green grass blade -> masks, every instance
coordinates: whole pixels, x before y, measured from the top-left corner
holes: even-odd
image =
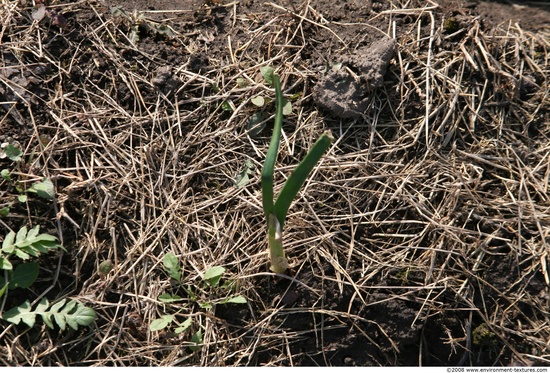
[[[296,168],[285,183],[274,205],[274,212],[282,228],[284,224],[288,210],[293,200],[304,183],[310,173],[330,146],[333,140],[329,132],[324,132],[316,142],[299,165]]]
[[[273,133],[262,171],[262,199],[263,209],[267,219],[272,212],[274,207],[273,177],[274,173],[274,168],[279,146],[283,117],[283,98],[281,90],[279,77],[277,75],[273,75],[273,82],[276,93],[276,113]]]

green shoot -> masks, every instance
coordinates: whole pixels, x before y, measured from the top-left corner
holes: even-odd
[[[274,74],[270,76],[276,92],[276,113],[273,133],[262,171],[262,203],[268,226],[268,238],[270,253],[271,270],[280,274],[284,273],[289,267],[283,248],[282,231],[290,205],[310,173],[330,146],[333,140],[330,133],[326,132],[319,138],[285,183],[278,197],[274,203],[273,180],[274,168],[279,146],[284,112],[283,108],[287,103],[283,97],[278,76]]]

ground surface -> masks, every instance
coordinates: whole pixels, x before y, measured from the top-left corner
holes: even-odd
[[[33,328],[2,322],[0,362],[6,365],[142,365],[261,366],[497,365],[550,365],[549,279],[547,270],[550,229],[550,117],[549,112],[550,10],[546,2],[420,1],[174,1],[58,2],[46,4],[41,17],[28,1],[1,4],[0,127],[0,143],[16,145],[25,152],[22,162],[0,159],[0,169],[10,169],[13,181],[0,180],[0,208],[9,207],[8,215],[0,218],[0,237],[24,225],[37,225],[61,238],[67,252],[42,256],[39,280],[30,288],[3,296],[2,313],[26,300],[74,298],[97,311],[95,324],[69,333],[38,324]],[[322,132],[330,129],[336,141],[292,205],[284,232],[285,247],[293,267],[285,277],[269,273],[264,215],[261,209],[260,172],[271,133],[274,93],[259,71],[266,64],[275,68],[293,112],[285,118],[276,175],[277,189]],[[338,71],[347,73],[344,88],[354,85],[361,112],[343,116],[313,98],[317,83]],[[395,50],[379,72],[382,79],[370,80],[362,60],[383,37],[395,38]],[[56,197],[52,203],[30,193],[24,204],[16,199],[32,182],[46,177],[54,182]],[[202,279],[207,268],[224,266],[221,286],[208,286]],[[170,277],[163,260],[168,252],[174,254],[182,271],[180,282]],[[151,330],[152,321],[171,314],[174,321],[162,330]],[[250,123],[260,111],[267,120],[262,131],[251,130]],[[248,300],[246,304],[225,302],[238,294]],[[267,102],[261,109],[250,101],[259,95]],[[162,293],[180,297],[176,302],[162,302]],[[112,261],[113,269],[100,272],[100,262]],[[249,180],[235,185],[243,170]],[[191,323],[185,331],[176,327],[187,320]]]

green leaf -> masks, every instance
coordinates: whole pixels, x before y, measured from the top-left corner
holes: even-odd
[[[24,155],[22,151],[16,147],[12,145],[7,145],[4,149],[5,154],[9,157],[8,158],[12,160],[17,162],[21,160],[21,156]]]
[[[210,302],[202,302],[198,304],[200,305],[199,306],[204,309],[207,310],[212,310],[213,308],[213,304]]]
[[[179,324],[179,327],[178,327],[173,331],[177,334],[181,333],[188,329],[192,324],[192,318],[190,317],[183,322],[184,323]]]
[[[262,75],[268,84],[273,85],[273,82],[274,70],[272,67],[268,66],[264,66],[262,67],[261,67],[260,71]]]
[[[10,231],[5,237],[2,246],[2,251],[8,254],[14,253],[13,252],[15,248],[14,243],[16,235],[15,231]]]
[[[7,283],[5,284],[1,287],[0,288],[0,297],[2,297],[5,293],[8,287],[8,284]]]
[[[284,116],[287,116],[291,114],[292,112],[292,106],[291,102],[285,99],[283,99],[283,107],[282,112]]]
[[[177,295],[175,295],[167,293],[162,293],[158,298],[159,301],[166,303],[177,302],[182,300],[183,298]]]
[[[10,171],[7,169],[2,169],[0,172],[0,177],[7,181],[11,181]]]
[[[256,106],[261,108],[262,107],[265,105],[265,101],[264,97],[260,96],[256,96],[251,99],[251,102]]]
[[[245,304],[247,303],[247,299],[245,297],[238,295],[240,296],[237,296],[231,297],[223,302],[221,303],[226,303],[241,304]]]
[[[196,351],[200,349],[201,348],[200,344],[202,344],[203,338],[202,333],[200,330],[193,334],[193,335],[190,341],[196,345],[190,346],[189,345],[189,349],[192,351]]]
[[[283,118],[283,108],[282,101],[283,99],[278,75],[273,75],[272,78],[276,93],[276,112],[273,132],[262,170],[262,206],[267,219],[273,211],[274,206],[273,177],[275,164],[279,147]]]
[[[31,192],[35,193],[40,197],[45,199],[52,200],[55,196],[55,189],[53,184],[51,180],[47,178],[40,182],[36,183],[32,185],[28,190],[27,188],[27,192]]]
[[[39,226],[36,226],[27,233],[27,229],[24,225],[16,234],[12,231],[6,235],[2,247],[2,252],[9,254],[14,254],[20,258],[25,260],[30,258],[30,256],[39,256],[40,253],[45,253],[52,249],[62,247],[56,242],[57,238],[51,235],[43,233],[38,235]]]
[[[103,261],[99,264],[99,271],[100,275],[105,277],[106,276],[109,274],[113,267],[113,264],[111,260],[108,259]]]
[[[57,313],[52,314],[52,315],[57,325],[59,325],[59,326],[61,330],[65,330],[67,325],[66,319],[64,315]],[[44,316],[42,318],[45,324],[51,329],[53,329],[54,325],[50,317]]]
[[[31,306],[29,301],[26,301],[21,305],[13,308],[7,311],[2,315],[2,319],[11,323],[18,325],[22,321],[30,327],[34,326],[36,318],[36,314],[31,311]]]
[[[258,137],[265,127],[266,123],[267,116],[264,111],[262,111],[251,114],[247,121],[246,127],[249,134],[252,138]]]
[[[24,226],[20,228],[20,229],[17,233],[15,239],[16,245],[17,247],[17,244],[24,241],[27,235],[27,231],[28,231],[26,226]]]
[[[82,326],[88,326],[92,324],[95,320],[97,316],[96,312],[91,308],[87,307],[80,303],[77,303],[77,307],[75,311],[69,316],[67,321],[70,321],[74,320],[75,324],[71,324],[71,322],[69,322],[69,326],[73,327],[74,330],[77,330],[79,325]]]
[[[10,207],[8,206],[6,206],[0,209],[0,216],[3,217],[7,217],[9,213],[10,209]]]
[[[173,321],[174,317],[173,315],[163,315],[161,318],[153,320],[148,328],[152,331],[156,331],[161,330],[165,328]]]
[[[249,159],[248,158],[245,162],[243,169],[236,175],[235,180],[235,186],[239,188],[247,185],[249,181],[249,177],[248,175],[253,173],[254,166],[253,162]]]
[[[20,249],[18,249],[16,248],[14,252],[16,256],[20,258],[21,259],[26,260],[30,259],[30,255],[26,252]]]
[[[230,102],[231,101],[223,101],[221,105],[222,110],[230,112],[234,111],[233,110],[233,108]]]
[[[50,312],[54,313],[58,313],[63,307],[65,304],[67,299],[63,299],[53,305],[50,310]]]
[[[26,238],[27,240],[36,238],[38,235],[40,227],[41,226],[37,225],[36,226],[32,228],[32,229],[28,231]]]
[[[20,203],[25,203],[27,200],[27,195],[19,195],[17,198]]]
[[[216,286],[218,285],[222,275],[225,272],[225,268],[220,266],[216,266],[210,268],[206,270],[203,276],[203,280],[210,284],[212,286]]]
[[[309,175],[310,173],[330,146],[333,140],[329,132],[324,132],[316,142],[300,163],[288,178],[278,196],[274,206],[274,211],[282,228],[284,224],[288,210],[293,200]]]
[[[240,77],[236,79],[237,86],[240,88],[244,88],[248,86],[248,81],[244,78]]]
[[[77,330],[79,326],[89,326],[96,318],[96,314],[94,310],[83,305],[75,300],[71,300],[68,304],[65,299],[53,305],[48,312],[49,303],[44,297],[33,312],[28,300],[20,306],[15,307],[4,313],[3,319],[14,324],[18,324],[22,321],[30,327],[34,326],[36,320],[36,316],[40,315],[44,323],[50,328],[55,328],[51,318],[64,330],[67,324],[72,328]]]
[[[0,256],[0,269],[5,270],[9,270],[7,271],[13,270],[13,266],[11,262],[6,257]]]
[[[31,286],[36,280],[38,276],[39,272],[39,264],[36,262],[26,262],[18,265],[15,269],[9,283],[9,288],[12,290],[16,288],[21,288],[25,289]]]
[[[180,269],[179,260],[173,253],[169,252],[164,256],[163,260],[163,264],[168,273],[169,273],[170,277],[179,282],[181,281],[181,274],[182,276]]]

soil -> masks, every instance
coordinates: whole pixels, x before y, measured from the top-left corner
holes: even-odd
[[[396,52],[411,33],[431,34],[426,25],[421,31],[414,24],[416,14],[395,14],[391,39],[387,34],[392,1],[309,1],[311,22],[300,19],[304,6],[299,1],[287,2],[200,0],[140,0],[136,1],[52,3],[50,8],[63,15],[65,21],[41,20],[46,36],[34,52],[21,55],[2,50],[0,143],[18,144],[29,150],[38,130],[45,144],[97,119],[99,126],[79,132],[80,145],[75,149],[72,139],[52,153],[53,160],[45,159],[33,169],[19,171],[38,174],[39,166],[51,161],[59,165],[56,184],[67,196],[62,212],[52,210],[48,203],[35,203],[33,215],[46,218],[65,212],[77,222],[63,221],[65,240],[82,249],[63,259],[65,269],[81,262],[81,275],[96,279],[95,291],[104,295],[104,303],[113,305],[98,322],[103,327],[120,306],[124,278],[106,287],[96,276],[95,261],[133,240],[130,236],[113,241],[114,227],[121,232],[138,232],[140,210],[126,188],[112,205],[106,202],[99,208],[119,211],[112,221],[95,225],[96,240],[104,240],[106,252],[84,250],[82,229],[90,218],[88,202],[107,192],[104,186],[90,181],[90,175],[67,176],[82,160],[82,150],[102,140],[101,130],[136,149],[145,145],[150,132],[161,131],[170,137],[160,117],[158,123],[129,123],[132,119],[111,112],[106,118],[92,118],[86,114],[94,108],[80,105],[85,99],[94,104],[115,100],[123,112],[146,113],[160,97],[175,98],[185,103],[184,129],[191,137],[196,120],[209,114],[199,100],[207,88],[190,85],[194,76],[221,77],[240,57],[243,69],[257,79],[256,61],[278,58],[278,52],[260,44],[247,44],[250,38],[274,18],[288,26],[287,34],[275,44],[279,48],[294,41],[293,28],[300,22],[307,43],[298,47],[291,62],[305,71],[304,76],[291,76],[284,82],[289,94],[303,97],[293,109],[314,108],[332,124],[342,119],[359,121],[372,106],[372,92],[396,83],[398,59]],[[427,287],[429,268],[395,264],[385,265],[370,275],[359,258],[333,263],[330,251],[307,254],[304,267],[296,266],[288,277],[258,276],[250,280],[258,297],[246,305],[232,304],[216,305],[213,320],[235,345],[223,344],[223,361],[172,359],[170,365],[329,366],[480,366],[545,365],[546,360],[527,357],[544,355],[532,342],[516,332],[519,325],[530,326],[530,320],[544,317],[529,307],[532,298],[548,301],[548,285],[540,271],[526,278],[521,270],[533,265],[510,254],[509,242],[515,237],[504,216],[499,223],[475,214],[466,201],[458,200],[454,219],[466,229],[500,236],[485,243],[489,257],[479,269],[472,253],[462,265],[454,255],[434,257],[432,265],[464,266],[468,268],[456,283],[473,283],[471,293],[457,291],[458,287]],[[450,34],[476,21],[485,32],[500,26],[518,24],[526,31],[534,33],[547,29],[550,10],[546,2],[440,0],[427,2],[438,26],[451,19],[442,33]],[[424,227],[411,225],[408,232],[386,231],[383,224],[371,230],[342,231],[340,239],[354,238],[358,246],[375,248],[370,236],[418,236]],[[88,350],[82,347],[72,348],[53,342],[65,355],[64,365],[108,364],[105,351],[91,359],[89,351],[104,342],[96,336]],[[149,334],[140,325],[147,316],[140,310],[139,320],[120,324],[119,350],[129,343],[145,344]],[[210,188],[223,188],[225,182],[205,173],[195,175],[193,192],[198,198]],[[52,114],[53,101],[71,112],[72,127],[59,130]],[[532,97],[541,87],[541,80],[527,75],[518,88],[523,98]],[[70,270],[62,270],[57,290],[70,286],[77,293],[90,284],[74,280]],[[401,212],[397,203],[393,214],[388,213],[387,220],[422,221],[421,211]],[[157,365],[170,354],[159,348],[156,362],[150,358],[121,359],[128,365]],[[510,305],[503,290],[508,294],[520,289],[527,291],[531,300]],[[22,206],[12,208],[10,224],[25,222],[28,211]],[[433,47],[434,55],[460,46],[448,38]],[[222,140],[197,138],[196,155]],[[117,67],[133,72],[132,81],[113,81]],[[426,109],[421,105],[407,107],[406,118],[422,117]],[[397,128],[380,129],[379,145],[394,137]],[[422,156],[421,149],[412,148],[402,152],[404,161]],[[361,201],[363,211],[376,209],[367,192]],[[167,24],[185,39],[173,38],[157,25]],[[473,165],[463,171],[475,182],[479,167]],[[9,300],[4,309],[20,304],[30,293]],[[135,48],[126,47],[133,31],[140,35]],[[143,133],[128,139],[129,127],[139,125]],[[390,106],[399,107],[397,88],[392,88]],[[531,129],[534,139],[544,137],[542,125]],[[12,365],[25,365],[24,360],[6,357],[2,360]],[[483,189],[497,195],[505,192],[487,183]],[[190,154],[181,154],[174,164],[183,167]],[[109,37],[111,24],[127,33]],[[175,345],[181,341],[170,335],[160,344]],[[15,26],[2,34],[3,42],[19,30]],[[88,32],[98,29],[105,40],[94,40]],[[59,68],[70,70],[69,79],[59,79]],[[499,332],[482,329],[491,322],[499,325]],[[305,222],[304,232],[313,231],[315,222]],[[533,225],[528,238],[537,235],[540,229]],[[399,263],[391,252],[386,253],[391,263]],[[139,11],[150,21],[135,20]],[[160,146],[154,150],[161,159],[164,148]],[[321,196],[328,205],[331,191]],[[471,134],[464,132],[462,141],[470,141]],[[17,193],[13,187],[0,196]],[[51,97],[58,90],[66,93],[57,97]],[[32,20],[31,7],[24,12]],[[67,22],[61,30],[55,22]],[[513,317],[507,314],[509,308],[515,308]],[[69,52],[80,51],[74,60]],[[99,43],[112,43],[99,50]],[[261,317],[269,313],[269,324]],[[98,168],[106,163],[95,159]],[[119,251],[121,258],[131,254]]]

